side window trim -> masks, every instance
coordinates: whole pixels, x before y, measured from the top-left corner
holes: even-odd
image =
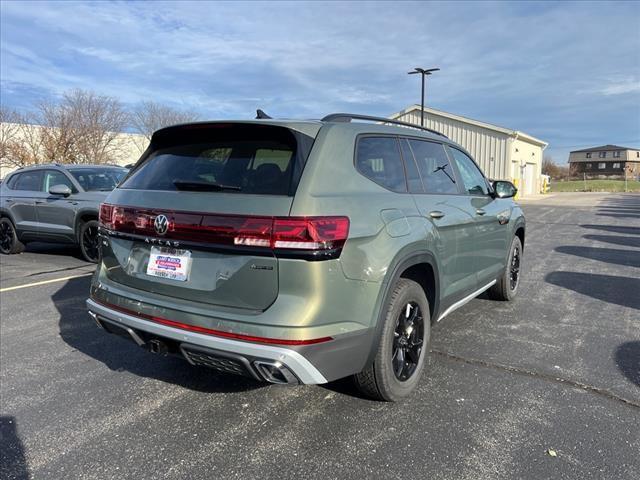
[[[400,144],[400,152],[402,159],[405,172],[405,177],[407,188],[407,193],[414,194],[425,194],[424,182],[421,174],[415,159],[415,156],[413,150],[407,137],[397,137]],[[415,171],[418,175],[418,178],[420,182],[421,192],[412,192],[409,183],[409,174],[407,170],[407,162],[412,162],[414,166]],[[402,142],[404,142],[409,151],[411,158],[409,159],[405,158],[404,151],[402,146]]]

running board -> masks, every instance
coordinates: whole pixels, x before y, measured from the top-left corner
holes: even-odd
[[[457,309],[462,306],[488,289],[498,281],[494,280],[486,285],[455,303],[445,310],[439,317],[437,321],[440,321],[446,316]]]

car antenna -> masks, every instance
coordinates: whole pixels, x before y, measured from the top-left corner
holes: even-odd
[[[257,109],[256,114],[256,119],[272,119],[272,117],[267,114],[262,110],[261,109]]]

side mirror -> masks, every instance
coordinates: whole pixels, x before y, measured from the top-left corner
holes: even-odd
[[[53,195],[58,195],[66,197],[71,196],[72,192],[71,188],[66,185],[60,184],[52,186],[49,189],[49,193]]]
[[[492,182],[492,186],[495,193],[495,197],[500,198],[510,198],[514,197],[517,193],[517,189],[510,181],[504,181],[498,180]]]

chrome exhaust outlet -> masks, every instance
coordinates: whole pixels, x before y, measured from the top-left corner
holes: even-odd
[[[106,319],[91,311],[88,311],[90,317],[95,321],[99,328],[103,329],[109,333],[115,333],[113,329],[126,332],[133,341],[139,346],[144,346],[145,342],[133,329],[125,325],[115,322]]]
[[[100,321],[98,317],[98,315],[91,311],[88,311],[89,316],[93,319],[99,328],[104,329],[104,327]]]
[[[264,379],[270,383],[291,385],[298,384],[299,382],[296,376],[285,365],[278,361],[269,361],[257,360],[252,363]]]

